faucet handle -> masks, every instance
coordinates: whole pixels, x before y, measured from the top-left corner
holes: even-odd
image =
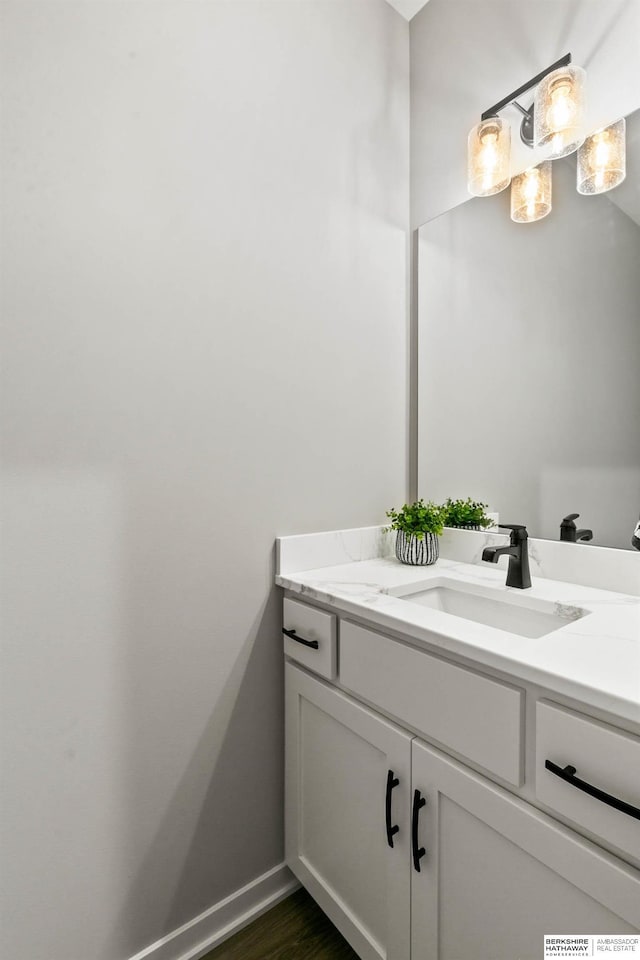
[[[497,526],[512,531],[511,536],[511,540],[515,542],[528,538],[527,526],[522,524],[515,524],[501,523]]]
[[[570,524],[574,521],[579,518],[580,515],[577,513],[571,513],[563,518],[562,523],[565,524]]]

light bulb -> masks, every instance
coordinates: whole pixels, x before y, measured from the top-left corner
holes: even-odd
[[[625,120],[621,119],[615,123],[597,131],[587,138],[578,151],[577,176],[577,189],[579,193],[587,195],[598,194],[614,188],[624,180],[626,175],[626,160],[625,143],[626,125]]]
[[[478,159],[479,165],[483,175],[482,186],[483,190],[488,190],[492,188],[495,170],[498,163],[498,154],[497,147],[498,135],[494,128],[485,133],[480,137],[481,143],[481,147]]]
[[[523,195],[525,200],[527,217],[530,221],[534,216],[535,210],[535,202],[539,189],[539,176],[538,171],[534,168],[525,174],[523,189]]]
[[[536,166],[528,169],[513,178],[511,186],[511,218],[514,222],[529,223],[543,218],[552,210],[551,191],[552,187],[551,172],[552,165],[551,161],[546,161]]]
[[[534,139],[536,147],[542,150],[549,160],[565,156],[578,148],[584,139],[584,132],[582,128],[582,119],[584,111],[584,88],[586,73],[580,67],[566,66],[554,71],[542,80],[537,88],[534,103]]]
[[[608,136],[606,130],[595,135],[595,139],[596,143],[594,153],[594,164],[596,168],[594,185],[600,193],[605,181],[605,171],[608,164],[611,152],[610,147],[607,141]]]
[[[503,120],[495,116],[482,122],[470,131],[468,139],[468,191],[475,196],[488,196],[503,190],[510,183],[510,126]]]
[[[576,108],[575,102],[571,97],[572,86],[566,76],[562,76],[552,84],[550,89],[551,101],[547,114],[547,123],[552,127],[556,129],[561,129],[571,124],[575,118]]]

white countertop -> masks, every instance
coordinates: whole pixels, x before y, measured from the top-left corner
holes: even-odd
[[[357,617],[378,628],[398,631],[410,638],[506,672],[520,680],[532,682],[640,725],[640,597],[534,576],[531,588],[524,591],[505,587],[506,565],[473,564],[440,558],[434,566],[407,566],[389,556],[360,560],[296,572],[278,573],[275,583],[297,595],[334,607],[339,612]],[[387,592],[415,582],[425,583],[441,576],[490,589],[498,595],[515,594],[530,600],[552,602],[561,616],[571,616],[572,608],[582,608],[588,615],[567,622],[566,626],[538,638],[522,637],[394,597]]]

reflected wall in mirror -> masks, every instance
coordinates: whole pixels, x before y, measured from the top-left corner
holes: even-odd
[[[484,501],[507,522],[525,523],[531,536],[559,540],[561,520],[568,514],[579,513],[578,527],[593,529],[593,544],[629,549],[640,510],[640,109],[627,119],[627,180],[612,192],[587,197],[577,194],[575,155],[553,163],[553,210],[545,219],[526,225],[510,221],[509,189],[491,198],[473,199],[424,225],[419,229],[418,300],[418,493],[426,499],[467,496]]]

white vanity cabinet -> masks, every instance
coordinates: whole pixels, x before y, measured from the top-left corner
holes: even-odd
[[[640,925],[640,879],[633,870],[525,802],[416,739],[412,744],[412,785],[427,801],[419,812],[415,844],[426,851],[420,860],[420,872],[411,871],[412,921],[411,960],[540,960],[544,934],[608,934],[637,933]]]
[[[540,699],[536,705],[536,797],[547,807],[580,825],[587,827],[597,836],[640,861],[640,820],[620,810],[618,805],[637,804],[640,797],[640,740],[624,732]],[[589,791],[602,791],[601,798],[594,800]],[[565,779],[565,769],[570,775]]]
[[[343,687],[412,728],[422,732],[463,757],[471,760],[506,782],[517,786],[522,783],[524,693],[516,687],[487,677],[348,621],[342,621],[340,633],[340,682]]]
[[[411,736],[393,724],[289,663],[286,667],[286,858],[290,867],[363,960],[410,960],[410,874],[408,869],[409,843],[406,818],[410,795]]]
[[[333,682],[310,675],[313,665],[286,664],[286,840],[288,864],[363,960],[537,960],[542,954],[544,934],[620,934],[640,932],[640,872],[528,801],[537,792],[524,776],[525,739],[536,735],[535,725],[525,731],[525,687],[505,682],[346,620],[337,624],[337,677]],[[640,831],[640,820],[625,817],[624,831]],[[627,786],[627,798],[637,797],[632,777]],[[627,746],[635,751],[640,741],[629,735]],[[487,777],[467,766],[466,761],[487,771]],[[420,738],[437,741],[438,749]]]

